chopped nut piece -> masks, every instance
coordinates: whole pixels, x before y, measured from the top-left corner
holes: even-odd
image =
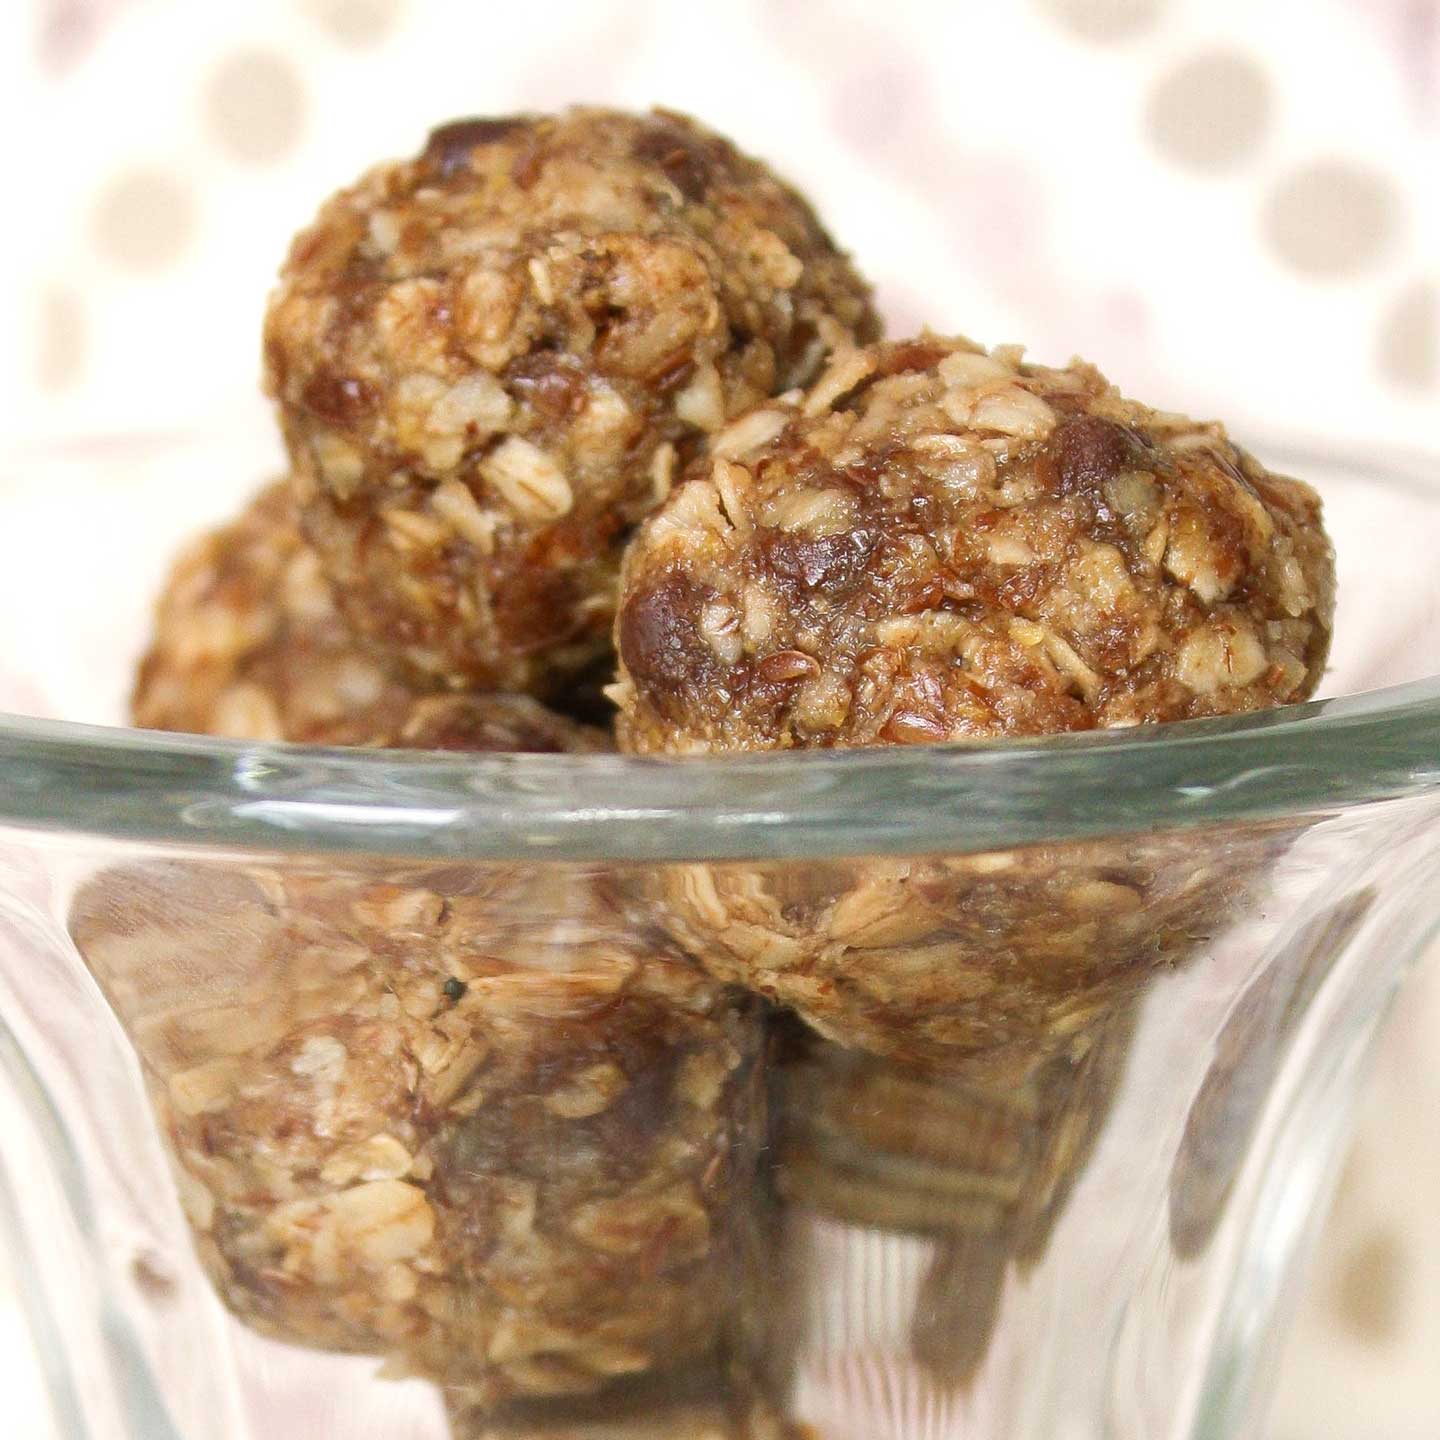
[[[549,696],[607,651],[620,549],[634,524],[666,493],[671,464],[688,462],[708,436],[768,396],[815,379],[831,349],[849,349],[879,333],[866,288],[799,194],[723,138],[669,111],[638,115],[584,108],[442,126],[415,158],[380,166],[331,199],[293,244],[265,323],[266,380],[280,410],[304,525],[356,631],[427,678]],[[424,544],[402,515],[447,521],[440,543]]]

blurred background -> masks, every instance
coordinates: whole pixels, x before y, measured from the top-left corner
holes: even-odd
[[[328,192],[377,159],[414,150],[434,123],[453,116],[594,101],[688,109],[798,180],[871,278],[895,334],[927,324],[990,342],[1021,341],[1046,362],[1083,354],[1141,400],[1226,419],[1244,443],[1301,439],[1354,452],[1440,449],[1440,0],[781,0],[452,3],[448,0],[251,0],[240,6],[165,0],[9,0],[0,7],[0,92],[10,179],[0,242],[0,388],[11,449],[132,433],[206,433],[254,450],[257,480],[279,455],[256,384],[260,309],[289,237]],[[1433,1440],[1440,1427],[1440,967],[1433,963],[1406,995],[1390,1028],[1280,1381],[1270,1440]],[[0,1268],[0,1384],[17,1440],[46,1433],[8,1276]]]

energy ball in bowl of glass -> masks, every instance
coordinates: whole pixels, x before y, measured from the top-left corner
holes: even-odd
[[[501,864],[283,863],[237,868],[190,861],[104,869],[81,889],[70,911],[71,936],[135,1044],[201,1260],[226,1305],[255,1330],[298,1345],[384,1356],[393,1371],[441,1382],[454,1403],[489,1411],[643,1385],[653,1395],[718,1391],[742,1344],[748,1283],[758,1283],[767,1205],[754,1188],[767,1132],[762,1092],[764,1029],[756,1002],[715,982],[588,870]],[[183,553],[163,589],[132,703],[139,724],[239,738],[531,755],[605,752],[610,737],[551,712],[530,695],[444,690],[354,639],[297,524],[289,488],[276,484]]]
[[[442,693],[352,637],[313,551],[299,531],[289,487],[282,481],[261,490],[238,518],[196,539],[175,562],[156,607],[153,638],[140,667],[130,705],[137,726],[252,740],[281,740],[317,744],[532,753],[585,753],[611,749],[608,735],[552,712],[527,695],[483,692]]]
[[[1333,557],[1312,489],[1266,471],[1214,426],[1155,411],[1123,397],[1087,364],[1059,369],[1023,364],[1019,351],[928,335],[844,353],[808,392],[779,398],[731,422],[639,532],[627,553],[617,622],[619,745],[630,753],[690,755],[1004,739],[1222,715],[1304,699],[1325,665],[1333,603]],[[1172,964],[1215,930],[1285,837],[1257,831],[1193,841],[1171,835],[954,857],[836,862],[804,871],[699,864],[665,871],[656,890],[667,926],[715,973],[791,1007],[829,1038],[914,1064],[958,1065],[993,1078],[1098,1019],[1155,964]]]
[[[436,130],[416,158],[380,166],[330,200],[293,245],[265,320],[265,370],[290,450],[303,525],[358,632],[399,654],[415,671],[451,681],[545,695],[607,651],[622,544],[709,435],[766,397],[814,380],[828,352],[879,333],[868,290],[800,194],[728,141],[681,115],[578,108],[562,113],[460,121]]]
[[[70,913],[70,934],[135,1044],[201,1261],[226,1305],[255,1329],[291,1343],[387,1357],[394,1371],[440,1381],[455,1398],[486,1406],[590,1393],[667,1374],[712,1373],[732,1350],[747,1301],[737,1277],[759,1277],[756,1255],[766,1208],[754,1196],[756,1155],[765,1142],[761,1027],[751,1002],[716,985],[655,933],[639,931],[603,887],[580,875],[509,865],[208,866],[199,861],[107,869],[80,891]]]

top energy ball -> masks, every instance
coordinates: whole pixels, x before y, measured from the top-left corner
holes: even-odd
[[[418,158],[380,166],[332,199],[293,244],[265,322],[266,385],[277,400],[306,528],[359,633],[444,681],[546,693],[607,651],[621,547],[637,521],[668,492],[672,477],[731,418],[778,392],[813,381],[828,352],[879,333],[868,290],[799,194],[733,145],[682,116],[573,109],[560,115],[464,120],[434,131]]]
[[[808,394],[774,401],[731,422],[627,551],[618,621],[620,745],[629,751],[678,753],[947,741],[1112,727],[1250,710],[1306,698],[1319,680],[1329,642],[1334,575],[1317,495],[1301,482],[1272,475],[1227,439],[1223,429],[1132,403],[1083,362],[1060,370],[1025,364],[1012,347],[986,353],[966,340],[927,336],[841,354]]]

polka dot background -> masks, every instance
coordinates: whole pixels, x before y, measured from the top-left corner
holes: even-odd
[[[801,179],[878,288],[893,326],[957,328],[989,341],[1024,339],[1039,358],[1093,357],[1132,392],[1155,403],[1226,416],[1241,437],[1374,441],[1436,453],[1440,381],[1440,0],[886,0],[622,0],[506,6],[431,0],[261,0],[221,7],[170,0],[17,0],[0,6],[0,88],[7,132],[7,222],[0,230],[0,381],[9,447],[97,433],[192,430],[255,449],[257,472],[276,452],[256,385],[260,308],[289,236],[328,191],[379,157],[410,151],[438,119],[584,99],[688,108]],[[1440,1004],[1440,975],[1415,987],[1386,1039],[1362,1132],[1340,1190],[1282,1380],[1272,1440],[1427,1440],[1440,1432]],[[16,1331],[0,1269],[0,1330]]]

